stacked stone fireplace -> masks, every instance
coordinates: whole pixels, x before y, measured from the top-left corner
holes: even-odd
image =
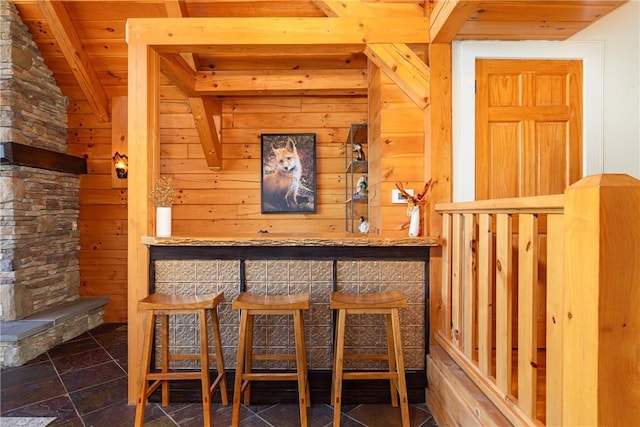
[[[81,304],[87,309],[78,308],[80,280],[79,265],[79,232],[78,227],[80,174],[86,170],[86,160],[66,155],[67,127],[67,99],[62,93],[16,10],[11,2],[0,0],[0,155],[2,162],[0,169],[0,317],[1,347],[0,366],[19,365],[47,350],[54,345],[72,338],[101,323],[104,304]]]

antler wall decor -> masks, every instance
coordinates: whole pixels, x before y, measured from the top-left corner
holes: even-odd
[[[400,191],[402,195],[406,197],[408,201],[410,207],[416,206],[423,202],[426,202],[425,198],[429,192],[431,188],[432,178],[425,185],[423,191],[417,195],[412,195],[405,191],[403,186],[401,182],[396,182],[396,188]]]
[[[396,187],[400,192],[408,200],[407,215],[410,217],[409,236],[414,237],[421,235],[420,206],[428,201],[428,195],[431,189],[432,179],[430,179],[425,185],[423,191],[415,195],[409,194],[404,188],[401,182],[396,182]]]

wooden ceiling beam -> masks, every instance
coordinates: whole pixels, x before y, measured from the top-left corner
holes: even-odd
[[[328,18],[191,18],[187,19],[175,18],[132,18],[127,21],[127,43],[132,44],[145,44],[158,48],[164,46],[187,52],[194,47],[214,44],[227,45],[341,45],[348,44],[363,45],[367,43],[429,43],[429,19],[424,17],[389,17]]]
[[[313,0],[314,4],[324,13],[329,17],[347,16],[372,17],[390,16],[397,17],[402,16],[407,17],[424,16],[424,8],[422,2],[404,3],[377,3],[357,1],[352,1],[346,2],[343,0]]]
[[[418,107],[422,109],[426,108],[429,104],[430,90],[430,72],[428,66],[409,48],[405,45],[401,44],[368,44],[365,48],[365,53],[372,62],[377,66],[408,95]]]
[[[110,122],[108,98],[101,84],[88,56],[83,48],[82,42],[65,7],[63,2],[43,0],[38,0],[38,6],[49,26],[62,52],[93,112],[101,122]]]
[[[406,43],[374,43],[368,42],[364,51],[368,58],[379,68],[402,90],[414,101],[419,108],[424,109],[429,104],[430,88],[430,79],[429,68]],[[393,16],[394,9],[383,3],[383,7],[376,7],[377,3],[345,2],[330,0],[322,1],[318,0],[314,3],[329,16]],[[413,8],[411,12],[420,16],[425,12],[422,8]]]
[[[351,69],[330,69],[324,70],[231,71],[224,71],[212,73],[200,72],[195,75],[195,91],[200,94],[215,95],[239,95],[255,93],[267,93],[293,91],[297,93],[322,92],[341,93],[367,93],[367,78],[365,70]]]
[[[199,69],[198,57],[192,53],[172,54],[161,62],[167,65],[167,72],[171,73],[171,79],[188,97],[192,112],[196,129],[198,133],[208,167],[212,170],[222,170],[222,137],[216,122],[221,123],[221,105],[216,101],[198,96],[195,92],[194,83],[194,73]],[[168,17],[181,18],[189,16],[185,0],[164,2]]]
[[[469,18],[472,13],[476,11],[481,2],[480,0],[437,0],[433,7],[430,16],[430,38],[433,43],[449,43],[455,38],[459,31]]]
[[[168,78],[171,83],[178,87],[187,97],[198,96],[195,89],[195,72],[184,58],[183,56],[176,54],[170,55],[161,55],[161,71],[164,76]]]
[[[179,0],[177,1],[165,1],[164,3],[168,18],[183,18],[189,16],[185,0]],[[183,53],[181,55],[194,71],[198,69],[198,62],[197,58],[194,54],[190,53]]]

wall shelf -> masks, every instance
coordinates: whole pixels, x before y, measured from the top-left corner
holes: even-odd
[[[367,124],[351,124],[350,131],[344,148],[345,168],[345,231],[348,233],[359,233],[360,217],[368,222],[369,215],[368,208],[368,191],[363,192],[359,190],[358,184],[362,177],[366,177],[368,186],[368,161],[366,160],[367,150]],[[359,160],[353,149],[354,144],[361,144],[365,155],[365,160]]]

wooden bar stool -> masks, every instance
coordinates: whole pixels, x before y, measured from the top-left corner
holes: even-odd
[[[223,405],[228,405],[228,395],[219,325],[217,313],[217,307],[224,298],[224,293],[208,295],[186,296],[154,293],[138,302],[138,311],[148,311],[147,318],[141,367],[142,371],[140,389],[137,399],[135,426],[143,426],[147,399],[162,384],[162,406],[167,406],[169,402],[169,380],[182,380],[197,379],[201,380],[204,425],[212,426],[211,405],[211,396],[219,386]],[[169,338],[168,323],[170,314],[195,314],[199,317],[200,352],[196,354],[170,354],[169,349]],[[161,351],[162,359],[160,372],[155,372],[151,367],[151,360],[156,316],[161,317]],[[170,361],[176,360],[200,360],[200,372],[170,370]],[[209,354],[207,311],[211,316],[215,353]],[[212,384],[210,381],[209,363],[213,358],[216,362],[217,376]]]
[[[403,426],[410,426],[408,404],[401,338],[399,315],[399,308],[406,307],[407,303],[406,297],[399,291],[387,291],[370,294],[349,294],[341,292],[332,292],[330,300],[330,308],[337,310],[337,320],[331,401],[334,407],[334,417],[333,426],[338,427],[340,423],[342,396],[342,380],[354,380],[385,379],[390,381],[392,406],[397,408],[399,399]],[[377,314],[385,316],[387,337],[387,355],[381,354],[344,354],[346,315],[361,315],[363,314]],[[344,360],[348,359],[367,360],[388,360],[388,371],[343,371]]]
[[[301,425],[307,427],[307,408],[310,404],[310,392],[308,384],[308,374],[302,311],[309,309],[310,300],[308,293],[291,295],[274,295],[270,296],[260,295],[243,292],[232,302],[232,308],[240,310],[241,314],[238,347],[238,353],[234,388],[232,426],[239,426],[241,403],[242,396],[246,406],[250,405],[250,387],[251,381],[287,381],[298,380],[298,395]],[[292,315],[294,322],[295,346],[295,354],[253,354],[253,341],[254,319],[256,315]],[[294,360],[296,364],[296,373],[270,372],[252,372],[252,362],[259,360]]]

